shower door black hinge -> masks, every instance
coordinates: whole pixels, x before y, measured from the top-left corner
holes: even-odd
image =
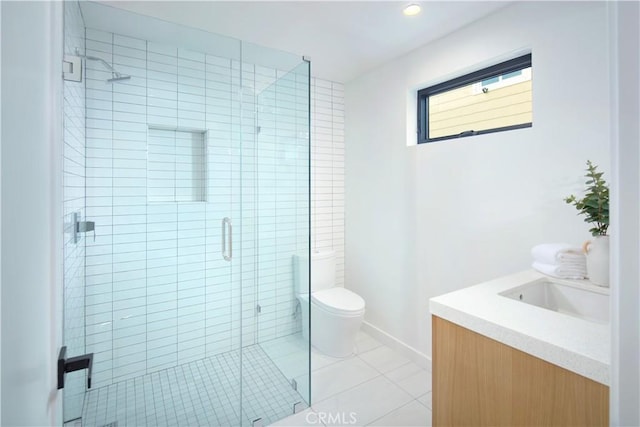
[[[60,350],[57,362],[58,383],[57,388],[60,389],[64,388],[65,376],[66,372],[71,372],[83,369],[88,369],[87,380],[87,388],[91,388],[92,367],[93,361],[93,353],[89,353],[81,356],[66,358],[66,346],[63,346]]]

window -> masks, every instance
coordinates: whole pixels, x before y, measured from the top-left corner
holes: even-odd
[[[531,53],[418,91],[418,143],[424,143],[488,133],[523,128],[532,126],[532,68]]]

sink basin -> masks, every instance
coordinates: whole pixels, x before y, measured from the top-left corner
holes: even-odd
[[[565,282],[555,281],[544,278],[501,292],[499,295],[528,304],[594,322],[606,324],[609,320],[609,297],[607,289],[600,289],[592,285],[582,285]]]

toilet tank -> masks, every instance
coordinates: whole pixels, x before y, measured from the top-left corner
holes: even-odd
[[[311,291],[315,291],[330,288],[335,286],[336,267],[335,264],[335,252],[332,250],[326,250],[324,251],[312,251],[311,256]],[[308,263],[308,256],[294,256],[295,264],[295,277],[297,292],[302,294],[309,293],[308,280],[309,276]]]

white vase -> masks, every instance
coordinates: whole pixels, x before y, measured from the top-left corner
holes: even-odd
[[[590,280],[593,283],[600,286],[609,286],[609,236],[604,235],[602,236],[594,236],[593,240],[585,242],[584,248],[586,255],[587,273]]]

